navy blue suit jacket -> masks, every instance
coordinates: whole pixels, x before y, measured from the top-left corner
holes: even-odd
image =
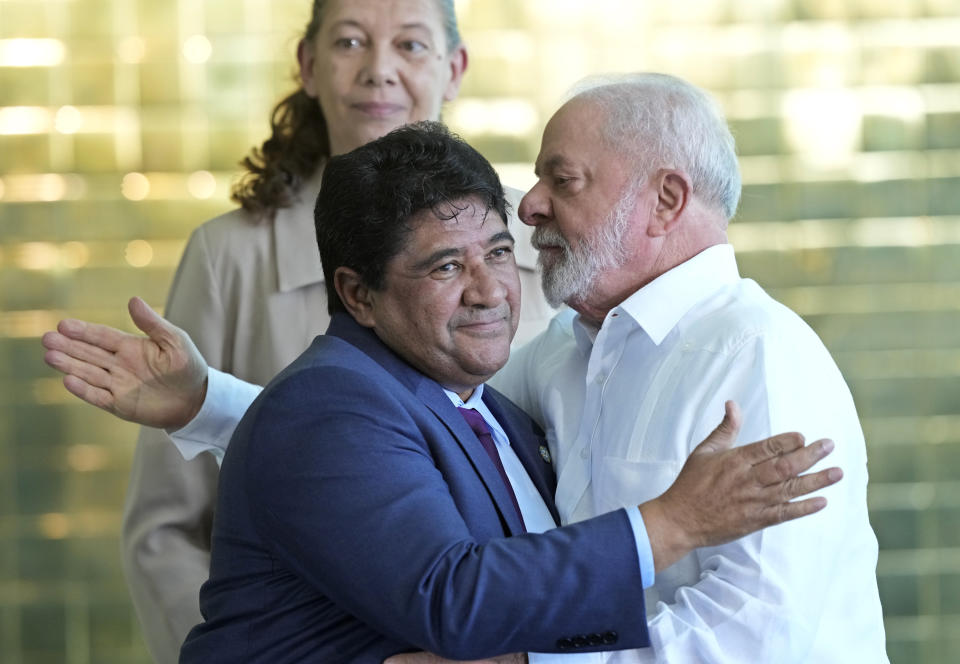
[[[349,316],[335,315],[328,331],[266,387],[239,424],[222,465],[214,528],[210,579],[200,591],[204,623],[193,628],[181,650],[181,662],[208,664],[212,662],[380,662],[390,654],[422,649],[460,660],[511,652],[640,647],[648,644],[642,588],[634,538],[622,510],[536,536],[523,531],[502,480],[474,434],[436,382],[413,369]],[[483,398],[510,438],[511,444],[555,517],[553,470],[538,454],[544,439],[538,427],[510,402],[487,386]]]

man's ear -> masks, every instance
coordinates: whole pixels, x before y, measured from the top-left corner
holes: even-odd
[[[467,68],[469,59],[465,45],[459,44],[450,55],[450,77],[444,91],[443,97],[444,101],[451,101],[456,98],[465,72]]]
[[[312,98],[316,98],[318,94],[314,80],[314,67],[316,58],[314,44],[310,41],[306,39],[301,39],[297,48],[297,57],[299,68],[299,76],[302,87],[308,96]]]
[[[351,316],[355,319],[357,323],[365,327],[372,328],[376,325],[371,297],[372,292],[362,281],[358,273],[349,268],[341,266],[334,271],[334,287],[341,301]]]
[[[654,177],[653,182],[657,196],[654,218],[648,228],[648,233],[653,236],[665,236],[672,232],[679,224],[691,196],[692,189],[689,177],[684,172],[673,170],[660,170]]]

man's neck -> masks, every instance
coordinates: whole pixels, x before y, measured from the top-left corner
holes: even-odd
[[[615,308],[646,285],[668,271],[685,261],[678,261],[650,272],[645,273],[627,266],[609,272],[601,277],[583,300],[571,300],[565,303],[576,311],[585,319],[593,323],[599,328],[611,310]],[[638,278],[639,273],[644,275]]]
[[[721,234],[699,242],[685,242],[683,247],[674,246],[674,251],[665,251],[658,257],[652,270],[646,271],[638,267],[625,266],[612,271],[600,278],[587,298],[582,301],[572,300],[565,303],[584,318],[599,327],[606,318],[609,312],[651,282],[712,246],[726,243],[726,235]]]

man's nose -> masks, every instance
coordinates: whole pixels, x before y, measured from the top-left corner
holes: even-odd
[[[542,223],[550,218],[550,205],[549,198],[546,194],[546,187],[539,181],[524,195],[517,209],[518,215],[522,222],[528,225],[535,226]]]
[[[396,63],[396,56],[391,47],[372,44],[367,50],[359,75],[363,84],[377,86],[395,84],[398,79]]]
[[[507,288],[495,270],[485,264],[470,270],[468,283],[464,290],[463,301],[465,305],[475,307],[492,308],[499,305],[507,296]]]

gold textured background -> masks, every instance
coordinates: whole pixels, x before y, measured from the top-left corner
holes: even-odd
[[[813,324],[834,354],[852,387],[867,435],[870,457],[872,518],[881,546],[879,577],[892,662],[952,663],[960,646],[960,133],[960,2],[954,0],[592,0],[459,0],[458,9],[472,59],[461,98],[446,110],[446,120],[498,165],[508,184],[528,186],[541,128],[568,86],[586,73],[658,69],[683,76],[711,90],[725,107],[739,143],[745,182],[743,202],[731,235],[743,269]],[[267,115],[274,101],[291,87],[293,52],[308,10],[308,0],[0,0],[0,661],[10,664],[148,662],[119,570],[118,531],[135,430],[71,399],[43,363],[38,337],[66,314],[126,327],[125,301],[133,293],[160,307],[189,230],[229,206],[228,189],[241,155],[265,137]]]

